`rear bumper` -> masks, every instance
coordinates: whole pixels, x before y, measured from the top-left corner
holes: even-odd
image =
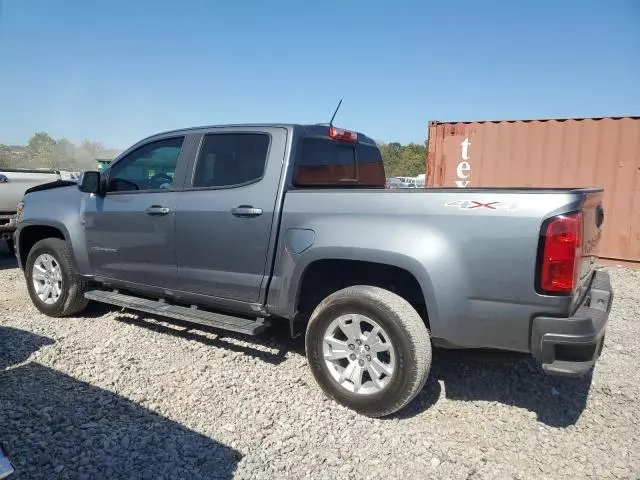
[[[573,316],[567,318],[547,317],[536,317],[533,321],[531,337],[531,353],[539,361],[546,372],[553,375],[570,376],[579,376],[587,373],[592,369],[600,355],[603,347],[606,327],[613,299],[613,292],[608,273],[599,270],[595,274],[588,291],[582,303]]]

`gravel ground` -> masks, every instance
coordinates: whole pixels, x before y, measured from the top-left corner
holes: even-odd
[[[548,377],[526,356],[436,350],[430,379],[416,401],[391,419],[374,420],[362,417],[324,398],[309,372],[300,342],[289,341],[285,328],[277,328],[259,339],[199,330],[97,306],[81,318],[54,320],[39,314],[28,299],[22,275],[12,260],[0,258],[0,436],[17,466],[16,479],[39,478],[313,478],[454,478],[640,478],[640,271],[610,268],[616,293],[605,349],[591,379],[565,380]]]

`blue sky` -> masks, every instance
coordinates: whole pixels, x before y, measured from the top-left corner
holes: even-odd
[[[339,98],[345,99],[335,124],[356,129],[382,141],[424,142],[428,120],[461,120],[640,115],[640,0],[430,1],[325,0],[321,2],[293,1],[168,1],[0,0],[0,143],[25,143],[34,131],[46,131],[56,138],[66,137],[75,142],[87,138],[121,149],[149,134],[168,129],[195,125],[237,122],[327,122]]]

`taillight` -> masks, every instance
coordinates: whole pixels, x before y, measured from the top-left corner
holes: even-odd
[[[579,283],[581,257],[582,213],[575,213],[556,217],[549,222],[544,233],[540,278],[540,289],[545,293],[572,293]]]
[[[329,127],[329,136],[331,139],[352,142],[357,142],[358,137],[356,132],[351,131],[333,127]]]

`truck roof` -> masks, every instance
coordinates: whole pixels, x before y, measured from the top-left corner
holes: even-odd
[[[296,143],[299,138],[303,140],[300,152],[295,151],[293,163],[296,171],[293,182],[296,187],[369,188],[384,188],[385,182],[384,164],[376,142],[372,139],[361,133],[336,127],[334,132],[330,132],[331,125],[327,124],[261,123],[246,123],[242,124],[225,124],[184,128],[167,131],[153,135],[139,141],[120,154],[118,158],[125,156],[130,152],[149,142],[168,139],[173,137],[192,134],[206,134],[219,129],[227,129],[242,128],[245,132],[255,129],[277,128],[286,129]],[[345,168],[351,172],[349,178],[345,177]],[[346,164],[344,154],[345,150],[350,161]],[[311,142],[305,150],[304,144],[307,140]],[[327,150],[329,143],[333,146]],[[353,137],[354,132],[358,137]],[[351,146],[351,152],[347,151]]]
[[[307,124],[285,123],[240,123],[236,124],[217,124],[211,125],[190,127],[166,131],[152,135],[136,143],[139,143],[157,137],[163,137],[169,135],[174,135],[196,133],[199,131],[204,131],[216,128],[232,128],[236,127],[249,128],[284,128],[293,130],[297,129],[302,130],[305,135],[311,135],[326,136],[328,132],[329,124]],[[358,143],[377,144],[374,140],[360,132],[355,131],[358,135]]]

